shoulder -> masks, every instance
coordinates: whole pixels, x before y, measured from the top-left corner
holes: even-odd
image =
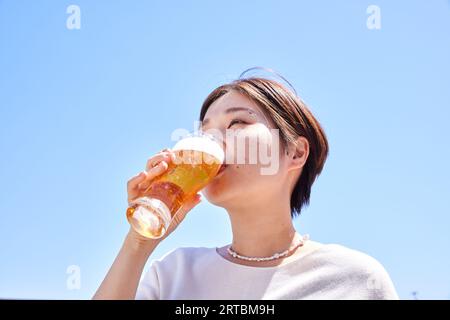
[[[368,273],[383,274],[387,273],[383,265],[378,260],[364,252],[341,245],[332,243],[333,244],[326,244],[316,251],[315,250],[317,261],[333,265],[343,271],[354,274],[364,274]]]
[[[215,249],[213,248],[206,247],[180,246],[182,247],[177,247],[172,249],[162,256],[159,260],[174,259],[172,258],[183,257],[195,257],[200,256],[211,253],[211,251]]]
[[[200,247],[185,247],[177,247],[172,249],[167,252],[160,258],[153,260],[152,263],[158,266],[163,265],[167,266],[170,265],[174,266],[185,265],[190,265],[205,258],[210,256],[214,248]]]
[[[338,244],[326,244],[314,252],[314,262],[319,266],[325,266],[326,270],[336,278],[340,279],[343,284],[348,285],[352,288],[360,288],[355,290],[364,291],[368,299],[399,299],[392,281],[384,266],[376,259],[368,254],[361,251]]]
[[[320,249],[316,251],[322,256],[321,258],[330,260],[337,265],[349,267],[359,269],[363,268],[364,269],[378,269],[382,268],[381,263],[373,257],[361,251],[344,246],[339,244],[332,243],[322,245]]]

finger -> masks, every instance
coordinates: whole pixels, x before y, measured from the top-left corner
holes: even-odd
[[[168,165],[166,161],[161,161],[154,167],[153,167],[148,171],[146,173],[147,176],[145,180],[138,185],[139,189],[144,189],[150,186],[152,180],[166,171],[168,167]]]
[[[147,160],[146,166],[145,170],[148,171],[155,167],[162,161],[167,161],[169,157],[168,157],[166,153],[158,153]]]
[[[134,176],[130,179],[128,180],[127,185],[128,188],[133,189],[137,188],[139,183],[143,182],[147,176],[146,172],[140,172],[140,173]]]
[[[170,160],[175,161],[176,158],[175,153],[175,152],[168,148],[166,148],[162,150],[162,152],[168,155],[170,159]]]
[[[161,152],[157,154],[149,159],[148,160],[146,164],[146,171],[150,171],[153,167],[157,166],[161,161],[166,161],[167,163],[173,160],[173,158],[170,153],[170,152],[166,151],[168,152]]]

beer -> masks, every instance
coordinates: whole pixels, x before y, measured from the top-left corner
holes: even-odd
[[[164,235],[177,212],[188,198],[192,196],[205,187],[218,172],[224,160],[224,153],[220,144],[211,136],[204,133],[189,136],[179,141],[172,149],[175,155],[175,161],[169,163],[168,169],[161,175],[157,177],[152,181],[150,186],[144,191],[143,196],[133,201],[127,211],[127,218],[129,222],[136,231],[147,238],[157,239]]]

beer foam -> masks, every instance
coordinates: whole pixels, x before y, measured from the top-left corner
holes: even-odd
[[[200,136],[200,137],[193,136],[193,137],[184,138],[177,142],[171,150],[173,151],[180,150],[191,150],[203,152],[207,153],[213,156],[218,159],[222,164],[225,156],[223,150],[221,146],[216,142],[210,139],[206,138]]]

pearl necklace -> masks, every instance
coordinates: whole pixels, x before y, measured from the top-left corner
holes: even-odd
[[[251,257],[243,256],[238,254],[233,250],[231,248],[231,244],[227,249],[228,253],[232,256],[243,260],[252,261],[268,261],[280,258],[287,255],[292,251],[303,245],[305,241],[309,239],[309,235],[305,233],[305,235],[301,237],[300,242],[292,248],[284,251],[281,253],[276,253],[273,255],[269,257]]]

